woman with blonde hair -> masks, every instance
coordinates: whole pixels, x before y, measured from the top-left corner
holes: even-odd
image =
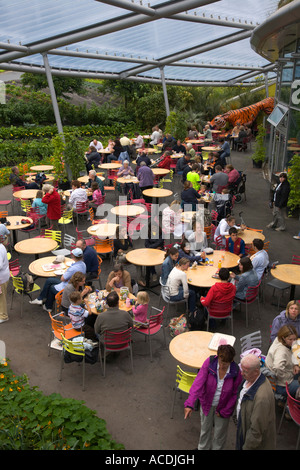
[[[288,385],[289,393],[294,397],[299,386],[298,378],[300,372],[300,368],[297,361],[294,357],[291,349],[294,342],[297,340],[298,336],[296,329],[291,325],[284,325],[279,330],[277,336],[269,349],[265,362],[266,367],[273,373],[276,383],[276,392],[286,397],[286,382]]]
[[[270,339],[272,343],[274,341],[280,328],[285,325],[289,324],[293,326],[296,330],[299,338],[300,334],[300,307],[299,302],[295,300],[288,301],[288,303],[285,310],[284,310],[278,315],[274,319],[272,323],[271,330]]]

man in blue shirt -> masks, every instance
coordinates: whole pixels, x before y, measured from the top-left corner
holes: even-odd
[[[98,259],[97,253],[95,249],[91,247],[86,245],[86,241],[82,239],[76,242],[76,248],[82,249],[83,253],[83,259],[86,266],[86,280],[88,285],[92,283],[88,281],[90,281],[98,277],[99,260]]]
[[[86,266],[83,259],[83,252],[81,248],[76,248],[72,250],[70,257],[75,261],[64,273],[61,277],[51,277],[47,279],[41,292],[39,296],[35,300],[28,302],[32,304],[42,305],[44,310],[45,310],[51,313],[56,294],[65,287],[75,272],[81,272],[86,275]],[[44,306],[43,304],[43,300],[46,299]]]

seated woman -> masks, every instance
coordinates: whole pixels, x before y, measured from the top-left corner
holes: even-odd
[[[190,261],[186,258],[181,258],[174,268],[173,268],[168,277],[167,285],[169,292],[169,297],[171,301],[179,301],[184,299],[188,299],[188,306],[189,312],[193,314],[196,309],[196,295],[195,291],[188,286],[187,280],[187,276],[186,272],[190,265]]]
[[[173,246],[167,250],[166,254],[165,259],[162,265],[161,277],[161,281],[163,285],[166,285],[168,277],[170,273],[174,267],[179,257],[179,253],[178,249]]]
[[[230,273],[231,278],[235,280],[236,286],[236,297],[238,301],[238,299],[245,300],[246,295],[248,287],[257,285],[259,281],[256,272],[253,268],[252,261],[248,257],[244,257],[239,260],[239,270],[242,274],[237,275],[233,272]]]
[[[169,238],[172,233],[176,238],[181,237],[183,232],[183,227],[184,225],[181,220],[182,216],[182,210],[180,206],[180,201],[174,199],[170,205],[170,206],[164,208],[162,212],[162,228],[164,232]]]
[[[287,305],[286,310],[284,310],[278,315],[274,319],[272,323],[271,329],[270,340],[272,342],[274,341],[277,335],[280,328],[285,325],[292,325],[296,329],[298,337],[300,336],[300,307],[299,302],[295,300],[291,300]]]
[[[126,263],[126,254],[133,246],[132,242],[129,236],[128,235],[127,230],[125,226],[118,226],[116,230],[116,236],[114,239],[114,256],[116,259],[117,263]]]
[[[285,325],[280,328],[276,337],[269,350],[265,360],[265,366],[274,374],[276,383],[276,392],[281,395],[286,396],[286,381],[288,384],[289,393],[294,397],[299,386],[298,378],[300,373],[300,369],[298,363],[294,362],[292,350],[291,349],[293,342],[297,340],[298,336],[296,329],[291,325]]]
[[[235,187],[238,180],[239,181],[241,178],[241,176],[238,170],[235,169],[232,164],[227,164],[225,167],[224,172],[228,174],[228,183],[229,187]]]
[[[132,168],[129,166],[129,162],[128,160],[124,160],[122,165],[119,169],[117,175],[118,178],[123,177],[134,176],[134,172]],[[129,182],[124,184],[124,192],[126,196],[128,192],[131,187],[133,191],[133,183],[132,183]]]
[[[191,252],[191,247],[189,242],[185,239],[181,242],[179,250],[179,259],[184,258],[190,259],[189,260],[191,266],[195,261],[197,262],[201,262],[202,258],[202,255],[198,253],[195,255],[194,256]]]
[[[62,311],[67,314],[69,306],[70,306],[70,301],[69,297],[72,292],[77,291],[81,291],[82,295],[82,299],[83,297],[93,290],[90,286],[85,286],[86,279],[86,275],[84,273],[77,271],[79,272],[74,273],[66,286],[64,287],[62,296],[61,305],[61,311]]]
[[[200,255],[205,258],[205,256],[204,249],[208,247],[207,237],[206,234],[203,229],[203,224],[196,220],[195,221],[192,227],[192,233],[186,232],[185,236],[190,244],[191,250],[192,255],[196,256],[197,254]]]
[[[192,184],[193,183],[189,181],[185,181],[184,184],[183,190],[181,193],[181,206],[183,210],[192,211],[196,211],[198,202],[201,198],[201,195],[193,188]]]
[[[109,292],[113,291],[111,290],[119,291],[121,287],[126,287],[128,288],[130,293],[132,293],[132,289],[131,276],[129,272],[125,270],[124,271],[123,264],[119,263],[115,265],[113,269],[108,276],[106,286],[106,290]]]

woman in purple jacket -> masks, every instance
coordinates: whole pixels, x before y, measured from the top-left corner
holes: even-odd
[[[198,450],[222,450],[226,442],[229,419],[233,413],[236,405],[238,387],[242,381],[242,376],[238,364],[233,361],[235,355],[235,351],[233,347],[228,344],[219,346],[216,356],[210,356],[203,364],[190,390],[188,399],[185,402],[184,419],[188,418],[191,414],[197,399],[200,401],[201,429]]]

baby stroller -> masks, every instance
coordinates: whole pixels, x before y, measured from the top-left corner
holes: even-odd
[[[217,220],[218,222],[229,215],[230,215],[233,207],[232,204],[232,196],[230,193],[224,194],[215,193],[214,198],[215,208],[218,215],[217,216]]]
[[[234,183],[230,185],[229,190],[230,194],[235,197],[235,203],[240,203],[242,200],[242,196],[244,193],[244,198],[246,201],[246,190],[245,186],[246,180],[246,174],[239,170],[240,176]]]

